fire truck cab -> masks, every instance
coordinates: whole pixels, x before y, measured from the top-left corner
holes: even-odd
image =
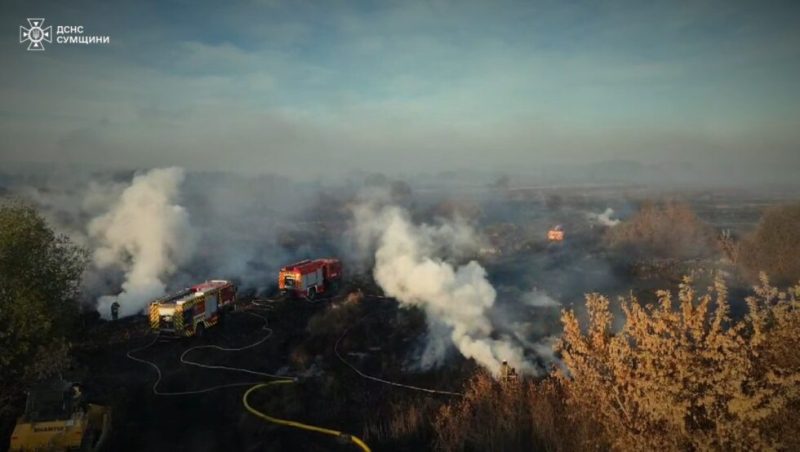
[[[342,264],[338,259],[326,258],[327,259],[304,260],[281,268],[278,283],[281,294],[290,296],[305,297],[312,299],[321,294],[334,292],[342,277]]]
[[[227,310],[231,309],[236,299],[236,288],[231,281],[224,280],[211,280],[191,287],[174,294],[153,301],[150,305],[149,313],[151,328],[156,332],[179,336],[201,336],[206,329],[219,323],[220,319]]]

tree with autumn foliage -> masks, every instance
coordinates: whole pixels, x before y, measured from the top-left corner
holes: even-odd
[[[763,274],[754,296],[747,298],[748,314],[739,320],[731,319],[726,285],[719,279],[702,295],[698,295],[687,277],[681,285],[676,301],[670,292],[660,290],[657,305],[641,306],[635,298],[620,300],[626,321],[621,331],[615,333],[608,298],[598,294],[587,295],[588,324],[584,333],[575,313],[570,310],[563,315],[564,331],[559,347],[568,375],[558,374],[568,388],[568,403],[574,408],[574,416],[588,417],[602,425],[615,450],[756,450],[797,449],[800,445],[800,349],[796,333],[800,324],[800,285],[784,292],[772,287]]]
[[[773,279],[782,284],[791,284],[800,280],[800,231],[800,203],[771,207],[764,214],[755,230],[741,241],[737,250],[740,264],[746,275],[755,280],[760,272],[766,272]]]
[[[637,258],[676,259],[689,259],[703,257],[715,252],[716,246],[715,241],[716,235],[711,227],[698,218],[690,205],[684,202],[671,201],[663,203],[645,202],[633,216],[607,231],[605,239],[610,248],[620,251],[621,255]]]

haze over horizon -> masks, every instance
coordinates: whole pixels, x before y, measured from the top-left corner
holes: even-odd
[[[795,2],[660,2],[650,5],[629,1],[565,2],[307,2],[255,1],[236,3],[201,1],[115,3],[91,1],[6,1],[0,7],[0,57],[3,69],[0,73],[0,166],[43,163],[132,168],[177,165],[193,170],[264,171],[308,178],[320,173],[345,174],[354,170],[415,174],[465,169],[538,174],[545,169],[602,166],[611,161],[630,161],[653,169],[666,168],[688,180],[746,183],[779,182],[796,184],[800,158],[800,8]],[[18,41],[18,30],[28,17],[44,17],[48,24],[84,25],[87,34],[109,35],[112,43],[102,46],[48,46],[45,52],[28,52]]]

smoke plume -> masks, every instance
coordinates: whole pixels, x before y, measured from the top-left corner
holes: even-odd
[[[110,306],[116,299],[120,304],[120,316],[139,314],[151,299],[163,295],[166,288],[165,280],[193,255],[195,242],[187,211],[177,201],[180,186],[184,179],[184,171],[179,168],[164,168],[138,174],[106,213],[92,220],[88,226],[89,236],[96,245],[93,255],[94,264],[97,270],[118,268],[124,272],[121,294],[101,296],[98,301],[98,311],[106,318],[110,313]]]
[[[525,293],[521,298],[522,303],[528,306],[533,307],[539,308],[554,307],[558,307],[562,305],[557,301],[545,293],[535,289]]]
[[[482,366],[497,374],[503,360],[523,372],[535,372],[535,367],[525,360],[523,349],[510,337],[495,337],[496,331],[488,315],[496,299],[496,291],[488,280],[485,269],[474,260],[462,265],[455,265],[443,259],[442,255],[450,257],[466,243],[477,244],[473,232],[464,224],[414,225],[405,210],[395,206],[381,206],[375,202],[366,202],[357,206],[354,211],[356,233],[361,245],[367,244],[375,248],[373,277],[388,296],[395,298],[404,305],[417,306],[425,311],[429,327],[427,347],[422,356],[423,365],[441,363],[449,343],[453,343],[463,356],[473,359]]]
[[[604,212],[599,214],[589,213],[588,216],[590,219],[599,224],[608,227],[612,227],[617,226],[621,220],[612,218],[615,212],[612,208],[607,208]]]

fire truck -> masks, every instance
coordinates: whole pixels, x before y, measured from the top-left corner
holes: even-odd
[[[174,294],[152,301],[149,310],[151,328],[156,332],[178,336],[202,336],[206,329],[215,325],[220,321],[225,312],[231,309],[236,299],[236,288],[231,281],[223,280],[211,280],[191,287]]]
[[[548,231],[547,237],[549,241],[554,242],[560,242],[564,240],[564,231],[562,225],[557,225]]]
[[[281,294],[291,296],[313,299],[320,294],[334,292],[342,277],[342,264],[338,259],[326,258],[327,259],[304,260],[281,268],[278,283]]]

